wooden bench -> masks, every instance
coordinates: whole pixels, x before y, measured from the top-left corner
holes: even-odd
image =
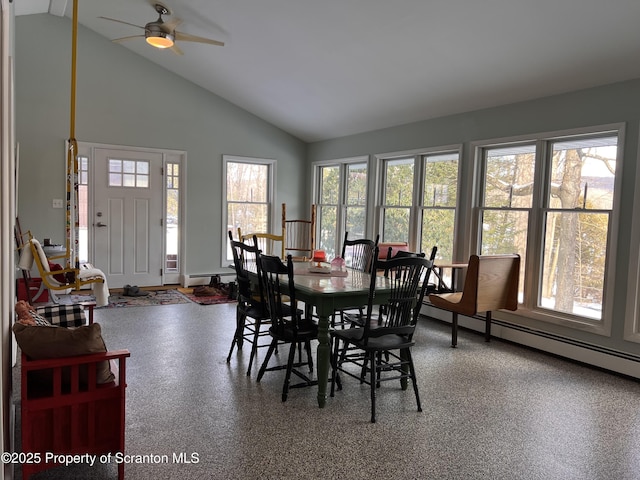
[[[20,357],[20,387],[21,453],[31,456],[31,462],[22,462],[22,479],[28,480],[32,474],[64,464],[65,455],[96,455],[96,459],[103,455],[125,453],[125,412],[126,360],[130,355],[128,350],[111,351],[56,358],[32,359],[22,351]],[[124,463],[118,463],[118,479],[124,480]],[[108,374],[107,381],[99,384],[99,378],[105,370]],[[37,326],[31,328],[48,330],[53,327]],[[82,326],[85,320],[83,315],[76,326]],[[99,327],[96,323],[93,328]]]
[[[518,290],[520,263],[520,255],[514,254],[512,255],[489,255],[485,256],[471,255],[468,263],[468,267],[462,292],[434,294],[429,294],[429,300],[432,306],[452,312],[452,348],[457,346],[458,314],[485,320],[485,340],[489,342],[491,335],[491,312],[500,309],[514,310],[518,309]],[[477,317],[478,312],[486,312],[484,317]]]

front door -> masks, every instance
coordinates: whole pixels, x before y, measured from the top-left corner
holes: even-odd
[[[93,223],[94,243],[94,266],[105,273],[110,288],[121,288],[126,285],[149,286],[162,285],[163,219],[163,190],[162,177],[163,157],[161,153],[139,150],[96,148],[94,152],[95,169],[93,218],[89,214],[89,221]]]

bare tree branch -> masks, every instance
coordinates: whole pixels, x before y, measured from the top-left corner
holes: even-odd
[[[591,149],[578,149],[578,153],[582,161],[583,159],[590,158],[602,161],[607,169],[611,174],[615,175],[615,159],[591,153]]]

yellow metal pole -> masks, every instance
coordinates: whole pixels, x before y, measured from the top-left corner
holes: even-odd
[[[79,223],[78,218],[77,197],[78,199],[78,177],[77,142],[75,138],[76,89],[77,59],[78,2],[78,0],[74,0],[73,5],[73,13],[71,73],[70,118],[70,133],[68,142],[67,163],[66,198],[66,240],[67,266],[73,266],[78,268],[79,261],[77,256],[78,242],[77,232]],[[73,247],[72,244],[72,232],[73,234]]]

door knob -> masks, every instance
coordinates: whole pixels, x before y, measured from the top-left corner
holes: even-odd
[[[101,223],[103,222],[99,222],[95,225],[98,227],[107,227],[107,224]]]

